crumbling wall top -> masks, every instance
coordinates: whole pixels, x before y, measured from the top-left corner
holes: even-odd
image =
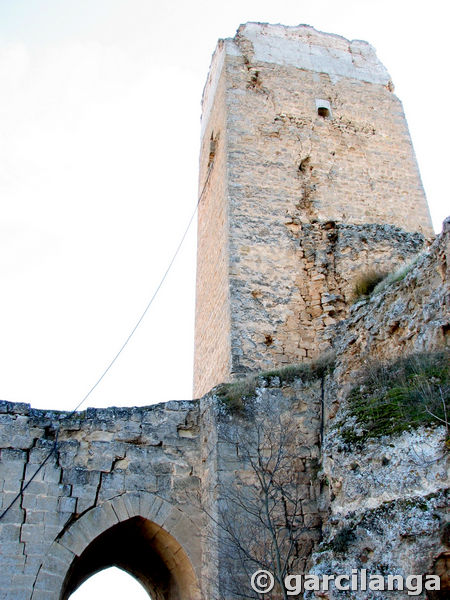
[[[368,42],[360,40],[349,40],[339,35],[322,32],[309,25],[287,26],[279,24],[249,22],[240,25],[234,38],[219,40],[213,55],[202,99],[202,123],[207,122],[212,101],[226,55],[243,57],[252,62],[270,63],[282,66],[291,66],[310,71],[328,74],[333,84],[343,77],[375,84],[392,86],[390,75],[384,66],[377,57],[375,50]]]
[[[285,66],[294,66],[298,68],[329,74],[332,79],[342,77],[351,78],[372,83],[387,85],[390,80],[389,74],[377,57],[374,48],[365,41],[357,40],[350,41],[340,36],[319,31],[308,25],[291,26],[275,25],[256,23],[247,23],[240,26],[233,41],[239,45],[240,39],[245,38],[253,45],[254,61],[273,63]]]

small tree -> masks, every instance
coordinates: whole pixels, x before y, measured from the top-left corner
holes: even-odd
[[[258,406],[256,410],[248,411],[244,417],[234,418],[230,423],[222,424],[220,428],[219,442],[236,452],[239,466],[243,467],[220,481],[219,506],[215,519],[220,538],[220,570],[222,574],[220,588],[228,593],[227,598],[288,598],[284,583],[285,575],[302,572],[302,557],[311,549],[310,530],[305,527],[302,503],[309,494],[310,476],[305,473],[304,463],[298,456],[299,435],[298,424],[290,413],[274,410],[273,406]],[[273,575],[275,583],[272,591],[263,595],[253,590],[250,584],[251,575],[257,570],[267,570]]]

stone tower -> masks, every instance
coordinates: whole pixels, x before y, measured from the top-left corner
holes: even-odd
[[[346,315],[355,279],[368,270],[389,271],[413,257],[432,233],[429,214],[403,110],[388,73],[369,44],[319,32],[308,26],[290,27],[253,23],[241,25],[233,39],[220,40],[214,53],[202,101],[202,134],[199,183],[201,197],[199,208],[194,395],[200,396],[217,384],[248,372],[312,359],[328,348],[329,326]]]

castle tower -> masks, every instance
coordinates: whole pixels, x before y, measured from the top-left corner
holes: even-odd
[[[217,384],[248,372],[313,359],[329,347],[328,326],[346,316],[355,279],[369,269],[389,271],[413,257],[432,233],[429,214],[403,110],[388,73],[369,44],[319,32],[308,26],[289,27],[254,23],[242,25],[233,39],[220,40],[214,54],[202,101],[202,134],[199,183],[201,198],[199,206],[194,394],[199,397]]]

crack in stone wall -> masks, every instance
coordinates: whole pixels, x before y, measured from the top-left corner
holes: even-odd
[[[386,439],[358,454],[341,451],[332,424],[367,358],[388,359],[419,350],[428,351],[448,345],[450,327],[448,318],[449,222],[443,233],[427,250],[425,238],[430,232],[428,213],[404,117],[388,75],[368,44],[319,33],[308,27],[290,28],[252,24],[240,28],[237,38],[220,42],[205,93],[200,186],[206,190],[199,207],[199,257],[196,318],[196,389],[199,395],[232,376],[311,359],[332,347],[336,355],[336,370],[308,387],[300,378],[286,385],[278,376],[258,384],[256,399],[295,408],[298,425],[298,468],[303,477],[302,518],[307,528],[299,569],[334,570],[348,568],[340,549],[343,543],[354,562],[385,569],[431,569],[435,553],[446,551],[438,533],[444,520],[445,456],[440,452],[444,428],[420,430],[389,439],[390,455],[386,457]],[[58,448],[1,522],[0,600],[59,600],[72,565],[99,535],[131,520],[161,537],[160,553],[170,546],[189,555],[193,570],[182,576],[201,579],[204,598],[219,598],[229,572],[223,538],[217,526],[224,489],[248,474],[234,446],[222,442],[219,430],[234,427],[215,391],[198,401],[170,402],[149,407],[92,409],[75,414],[30,409],[28,405],[0,402],[0,508],[4,510],[50,452],[58,429]],[[370,267],[390,271],[419,253],[423,253],[404,279],[350,307],[353,280]],[[389,538],[390,564],[381,564],[376,551],[385,533]],[[320,97],[331,104],[332,119],[320,116],[313,101]],[[409,449],[418,446],[428,447],[419,466]],[[399,525],[389,529],[389,515],[398,515]],[[401,558],[408,554],[421,560],[415,563]],[[169,536],[183,541],[184,549],[174,544]],[[215,141],[212,163],[210,139]]]
[[[144,506],[157,502],[165,516],[175,507],[173,532],[185,536],[187,549],[196,556],[195,569],[201,574],[204,598],[219,597],[229,570],[224,538],[205,514],[220,518],[219,506],[227,486],[250,475],[235,446],[223,442],[221,431],[233,429],[233,421],[214,391],[200,401],[172,402],[145,408],[93,409],[71,416],[55,411],[39,411],[22,404],[0,403],[0,486],[3,509],[52,449],[56,427],[59,432],[59,448],[24,492],[20,503],[12,507],[0,525],[2,544],[0,584],[16,600],[59,600],[63,574],[88,543],[86,535],[98,536],[106,528],[144,512]],[[444,427],[416,430],[386,440],[370,442],[365,450],[349,452],[342,448],[333,426],[350,385],[357,378],[365,353],[386,359],[417,350],[434,350],[448,344],[448,283],[450,227],[446,224],[443,233],[402,279],[371,298],[355,304],[346,319],[329,328],[337,357],[334,372],[311,384],[298,379],[286,384],[278,375],[257,383],[256,400],[274,408],[264,413],[269,420],[280,407],[298,420],[297,456],[299,473],[304,477],[302,517],[308,530],[304,540],[304,555],[299,556],[299,569],[321,572],[338,563],[344,571],[348,564],[336,549],[345,537],[352,562],[380,569],[378,527],[388,527],[390,511],[399,515],[399,527],[390,528],[390,560],[384,564],[400,573],[410,568],[432,569],[436,555],[446,551],[439,535],[445,520],[442,495],[448,486],[443,449]],[[392,333],[392,324],[401,315],[400,330],[409,329],[402,345]],[[194,537],[192,527],[177,530],[176,524],[183,514],[202,532]],[[314,236],[326,236],[335,229],[316,227],[310,235],[312,249],[318,247]],[[350,235],[378,235],[378,228],[351,228]],[[422,559],[413,564],[401,558],[409,547]],[[370,540],[359,534],[363,523],[367,523]],[[55,555],[53,568],[45,561]],[[345,227],[341,237],[347,240],[348,232]]]
[[[198,459],[199,445],[198,403],[180,401],[147,408],[123,409],[91,409],[71,416],[57,411],[39,411],[22,404],[0,403],[0,473],[3,510],[31,476],[54,446],[54,436],[49,433],[59,428],[58,449],[38,473],[0,523],[2,542],[2,560],[1,587],[13,594],[15,598],[30,598],[32,585],[39,573],[43,559],[54,541],[61,538],[73,525],[94,508],[121,494],[135,490],[156,492],[182,508],[188,514],[194,510],[186,498],[198,488],[201,476],[201,463]],[[14,582],[25,577],[27,585],[22,588]]]
[[[195,395],[200,396],[222,381],[230,381],[249,372],[309,360],[330,345],[322,331],[347,313],[349,291],[355,274],[374,267],[395,268],[420,251],[426,237],[432,236],[429,214],[401,104],[393,94],[389,76],[368,44],[351,42],[304,27],[287,28],[251,23],[240,27],[235,38],[221,42],[212,63],[203,109],[200,190],[209,158],[209,141],[220,129],[220,141],[215,151],[215,184],[207,189],[199,210],[199,231],[196,324]],[[333,308],[320,300],[321,293],[343,297]],[[319,114],[316,104],[321,98],[331,106],[328,118]],[[329,236],[336,235],[335,249]],[[333,223],[333,232],[323,233]]]

